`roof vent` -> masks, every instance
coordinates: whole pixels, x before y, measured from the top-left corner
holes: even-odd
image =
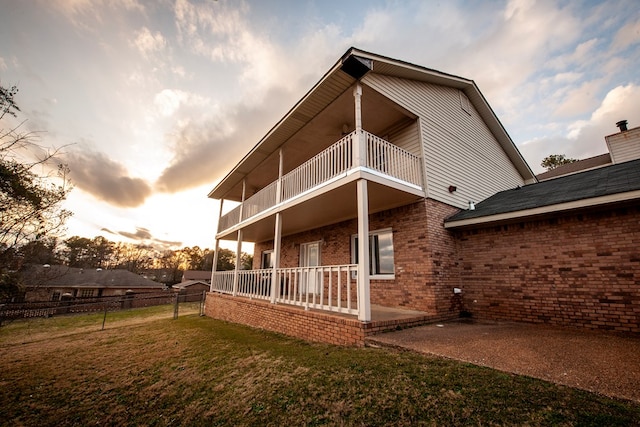
[[[469,201],[469,204],[468,209],[471,210],[475,210],[475,203],[473,201]]]
[[[627,131],[627,124],[628,124],[627,120],[621,120],[616,123],[616,125],[620,130],[622,132]]]
[[[342,63],[341,70],[348,74],[352,77],[356,79],[360,79],[362,77],[368,72],[373,69],[373,61],[369,59],[364,58],[353,55],[349,55],[347,58],[343,59]]]

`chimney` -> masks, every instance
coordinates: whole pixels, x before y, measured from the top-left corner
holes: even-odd
[[[619,128],[620,132],[624,132],[628,130],[627,127],[627,120],[621,120],[616,123],[616,126]]]
[[[620,131],[611,135],[605,136],[605,140],[608,148],[612,163],[616,164],[640,159],[640,125],[629,129],[627,120],[619,120],[616,124]]]

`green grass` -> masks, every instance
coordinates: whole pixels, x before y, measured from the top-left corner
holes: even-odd
[[[126,312],[106,330],[88,330],[83,317],[67,318],[65,333],[25,344],[5,344],[18,341],[14,335],[23,333],[16,321],[0,331],[0,425],[19,425],[219,425],[412,425],[502,425],[619,426],[640,425],[640,404],[606,398],[590,393],[458,362],[408,352],[369,348],[356,349],[308,343],[278,335],[193,315],[182,316],[177,320],[161,317],[151,309]],[[46,320],[38,326],[45,334],[50,325]]]

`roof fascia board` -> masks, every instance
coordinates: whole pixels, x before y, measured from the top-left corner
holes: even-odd
[[[636,190],[628,192],[612,194],[598,197],[579,200],[517,211],[460,220],[454,221],[445,221],[444,226],[448,229],[469,227],[479,225],[485,225],[528,218],[543,215],[584,208],[595,207],[618,202],[622,202],[640,199],[640,190]]]

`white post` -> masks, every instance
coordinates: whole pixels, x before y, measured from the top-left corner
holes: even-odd
[[[369,213],[368,206],[368,194],[367,181],[363,179],[357,181],[358,230],[358,255],[357,278],[358,318],[360,321],[367,322],[371,321],[370,292],[369,261],[369,224],[368,217]]]
[[[239,282],[239,273],[241,257],[242,243],[242,231],[241,229],[236,233],[238,233],[236,253],[235,269],[234,273],[233,296],[237,295],[238,286]]]
[[[241,255],[242,241],[242,230],[240,229],[237,233],[237,239],[236,260],[234,273],[233,292],[233,296],[237,295],[238,284],[239,280],[239,272]],[[240,223],[242,220],[243,212],[246,193],[246,178],[242,184],[242,201],[240,207],[239,213]]]
[[[218,257],[219,253],[219,239],[215,238],[215,247],[214,254],[212,262],[212,271],[210,287],[210,291],[212,292],[214,283],[217,264]],[[224,199],[220,198],[220,205],[218,219],[218,226],[219,228],[219,223],[222,216],[222,212]]]
[[[362,110],[361,105],[362,87],[358,82],[353,90],[355,110],[355,133],[353,152],[354,157],[353,162],[353,167],[366,166],[366,146],[363,133],[362,124]]]
[[[272,277],[271,284],[271,303],[275,303],[279,295],[279,289],[277,277],[277,271],[280,267],[281,247],[282,218],[280,211],[279,211],[275,217],[275,227],[273,259]]]
[[[277,269],[280,268],[281,246],[282,218],[280,211],[275,216],[274,244],[273,257],[273,264],[271,284],[271,303],[275,303],[279,295],[277,279]],[[280,147],[279,154],[279,167],[276,198],[276,204],[280,203],[282,199],[282,187],[283,165],[283,151]]]
[[[220,250],[219,239],[215,239],[215,249],[213,259],[212,274],[211,278],[210,291],[213,292],[214,290],[213,288],[215,279],[217,263],[219,251]]]
[[[276,204],[280,203],[282,199],[282,187],[283,165],[283,152],[282,148],[280,148],[279,153],[279,169],[276,193]]]

